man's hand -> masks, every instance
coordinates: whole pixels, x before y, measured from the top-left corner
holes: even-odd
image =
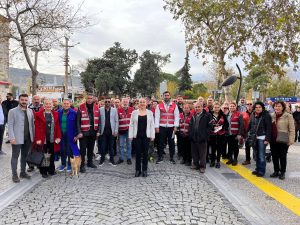
[[[116,137],[117,137],[118,134],[117,133],[113,133],[113,136]]]
[[[42,141],[41,140],[37,140],[36,143],[36,144],[41,145],[42,143]]]
[[[264,144],[267,145],[269,144],[269,141],[264,141]]]
[[[98,131],[96,135],[98,138],[100,135],[100,133]]]
[[[174,133],[178,132],[177,131],[177,127],[174,127]]]
[[[149,139],[152,141],[154,141],[154,138]]]
[[[82,132],[81,134],[80,132],[77,137],[80,138],[84,137],[83,136]]]
[[[59,144],[61,140],[60,138],[56,138],[55,142],[57,143],[55,144]]]
[[[17,144],[16,143],[16,141],[17,140],[14,139],[10,140],[10,143],[13,145]]]
[[[159,133],[159,128],[155,128],[155,133]]]

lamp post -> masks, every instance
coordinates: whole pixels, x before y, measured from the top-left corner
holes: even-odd
[[[240,81],[238,92],[236,100],[237,105],[239,100],[241,90],[242,82],[242,74],[239,66],[238,65],[237,63],[236,65],[238,69],[239,73],[240,76],[238,77],[234,75],[231,76],[224,80],[224,82],[220,85],[223,87],[229,86],[236,82],[237,79],[241,80]]]

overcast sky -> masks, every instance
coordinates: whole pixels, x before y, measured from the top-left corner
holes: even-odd
[[[71,36],[71,44],[81,43],[70,49],[70,64],[75,65],[88,59],[101,56],[105,50],[112,46],[114,42],[120,42],[123,48],[136,49],[139,54],[146,50],[160,52],[164,55],[170,53],[171,55],[171,62],[163,68],[163,71],[173,73],[179,70],[184,65],[185,51],[185,47],[183,27],[180,21],[173,20],[172,15],[163,9],[164,2],[160,0],[86,0],[83,6],[84,12],[94,19],[92,22],[97,24],[81,31]],[[45,73],[64,74],[63,61],[63,49],[58,50],[53,50],[49,53],[40,54],[38,65],[38,71]],[[212,79],[208,68],[203,67],[200,60],[196,58],[191,51],[190,59],[192,79],[195,81]],[[18,60],[12,60],[12,66],[22,68],[27,68],[27,64]]]

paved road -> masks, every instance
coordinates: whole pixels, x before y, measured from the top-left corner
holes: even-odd
[[[160,165],[150,164],[149,169],[149,176],[145,178],[133,178],[134,167],[124,164],[117,167],[113,167],[107,164],[100,168],[91,170],[77,178],[72,179],[61,174],[41,182],[34,188],[0,212],[0,224],[47,224],[52,225],[61,224],[203,224],[207,225],[211,224],[226,225],[232,224],[236,225],[249,224],[246,220],[232,205],[208,180],[205,176],[182,165],[173,165],[166,162]]]

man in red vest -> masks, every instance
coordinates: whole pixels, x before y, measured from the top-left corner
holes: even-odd
[[[99,106],[94,101],[94,97],[91,93],[86,96],[86,102],[82,104],[78,107],[77,118],[78,137],[80,141],[80,150],[82,162],[81,161],[80,172],[84,173],[86,172],[85,165],[85,157],[87,153],[87,166],[93,168],[98,168],[93,162],[93,154],[96,137],[100,136],[100,119]]]
[[[191,119],[193,115],[190,111],[190,107],[189,104],[185,103],[183,106],[183,112],[181,113],[180,114],[179,131],[177,137],[177,142],[178,152],[180,152],[181,153],[183,158],[181,162],[181,164],[185,164],[187,166],[191,166],[191,162],[192,158],[191,153],[191,145],[188,133],[189,131],[189,124]]]
[[[164,101],[160,103],[159,104],[156,108],[155,113],[155,125],[156,133],[160,133],[159,134],[158,159],[156,163],[158,164],[162,162],[163,160],[163,153],[165,141],[167,138],[168,142],[170,155],[170,162],[173,164],[177,163],[174,161],[175,147],[174,137],[177,130],[179,126],[179,111],[177,105],[173,102],[171,100],[170,96],[170,92],[166,91],[163,93]]]
[[[131,142],[128,137],[128,133],[131,115],[134,109],[133,107],[129,107],[129,102],[128,98],[123,98],[122,101],[122,106],[117,109],[118,110],[119,124],[119,146],[120,144],[119,151],[119,159],[116,164],[120,164],[124,162],[124,158],[125,146],[126,145],[127,164],[130,165],[132,164],[131,157]]]
[[[227,117],[228,119],[229,125],[229,129],[228,134],[229,132],[228,139],[228,150],[229,160],[225,163],[227,164],[231,164],[234,166],[236,166],[238,162],[239,148],[238,142],[242,137],[244,133],[244,125],[243,118],[241,114],[237,109],[237,105],[235,102],[231,102],[229,106],[230,111]]]

